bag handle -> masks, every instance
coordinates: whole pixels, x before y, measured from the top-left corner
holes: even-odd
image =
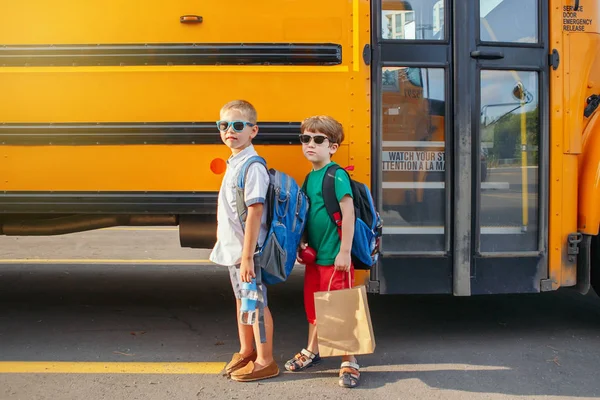
[[[328,293],[331,289],[331,286],[333,279],[334,276],[337,271],[334,266],[334,270],[331,276],[328,287]],[[351,273],[350,268],[347,273],[348,275],[348,288],[350,289],[352,288],[351,279]]]

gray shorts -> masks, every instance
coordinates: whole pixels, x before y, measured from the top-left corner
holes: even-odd
[[[242,282],[240,276],[240,264],[235,266],[228,266],[232,286],[234,294],[237,299],[241,299],[241,288]],[[262,284],[259,293],[259,303],[263,298],[264,307],[268,307],[267,298],[267,289],[265,284]]]

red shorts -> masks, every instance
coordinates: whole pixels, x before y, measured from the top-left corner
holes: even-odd
[[[304,293],[304,302],[307,319],[310,324],[316,324],[316,317],[314,297],[315,292],[328,291],[330,281],[334,272],[333,279],[331,283],[330,291],[350,288],[348,284],[354,284],[354,268],[351,264],[350,272],[351,276],[349,283],[348,272],[335,271],[335,266],[322,266],[314,264],[307,264],[305,268]]]

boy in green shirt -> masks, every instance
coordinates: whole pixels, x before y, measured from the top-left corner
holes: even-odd
[[[306,230],[307,243],[301,243],[301,249],[311,246],[316,252],[316,261],[306,264],[304,287],[304,303],[309,324],[308,337],[308,345],[285,364],[285,368],[289,371],[298,372],[321,362],[318,352],[318,344],[314,297],[315,292],[348,288],[354,278],[354,269],[351,260],[351,250],[354,233],[355,216],[349,175],[342,169],[338,169],[335,174],[335,192],[342,214],[342,224],[341,235],[325,209],[322,187],[326,171],[332,165],[331,156],[335,154],[344,139],[343,126],[338,122],[329,116],[315,116],[302,121],[300,138],[304,155],[311,162],[313,169],[307,177],[304,186],[310,201]],[[354,356],[343,356],[338,385],[348,388],[357,387],[360,377],[359,366]],[[298,262],[305,263],[299,255]]]

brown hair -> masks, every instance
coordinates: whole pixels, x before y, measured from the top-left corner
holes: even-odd
[[[313,116],[304,120],[301,125],[301,134],[306,131],[322,133],[326,135],[330,143],[342,144],[344,137],[343,125],[331,117],[322,115],[320,116]]]
[[[221,108],[220,112],[221,114],[228,111],[233,110],[239,111],[244,114],[244,116],[249,120],[247,121],[256,124],[257,122],[257,112],[253,105],[247,101],[243,100],[234,100],[227,103]]]

